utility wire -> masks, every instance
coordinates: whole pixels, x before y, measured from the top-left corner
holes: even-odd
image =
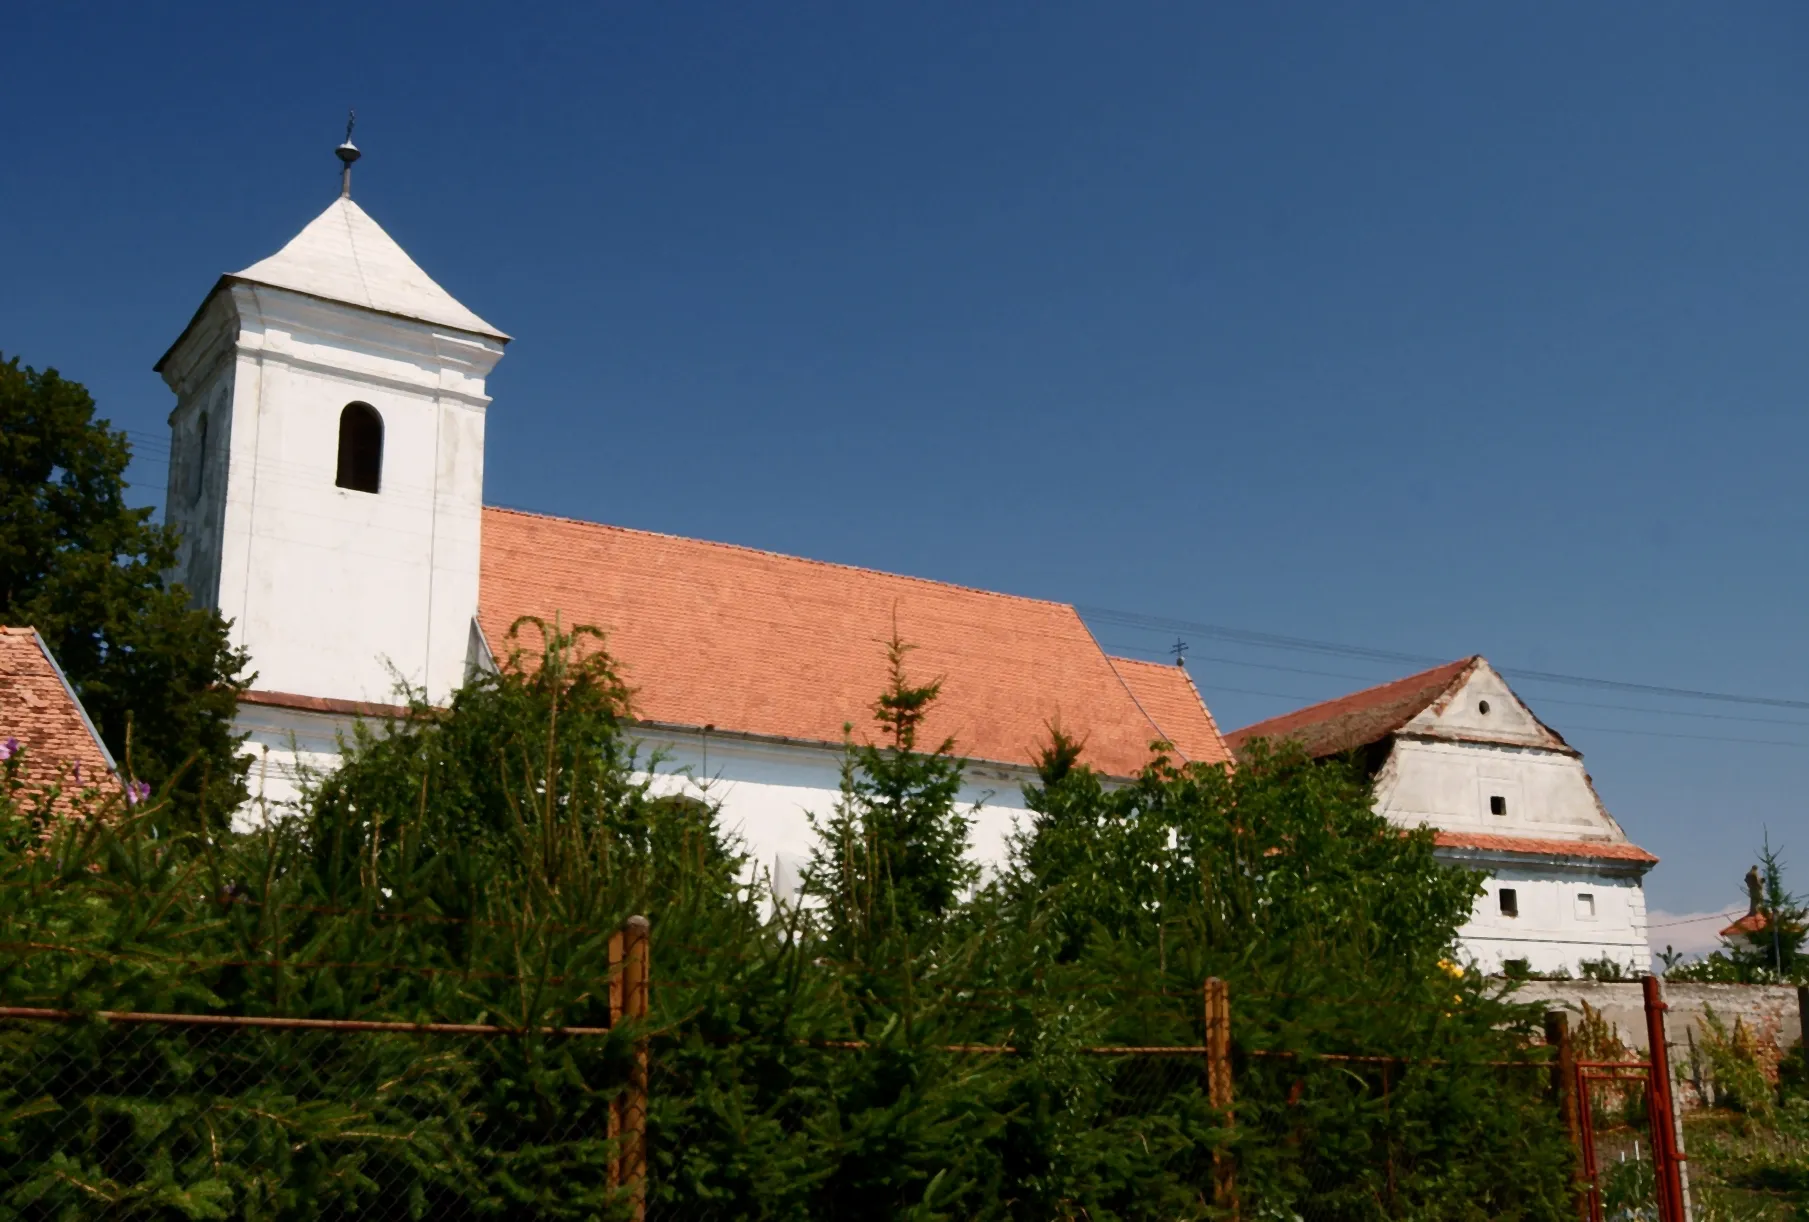
[[[1168,633],[1188,633],[1257,647],[1390,662],[1424,668],[1444,664],[1451,659],[1268,633],[1088,605],[1076,604],[1076,610],[1089,620]],[[1740,694],[1632,682],[1503,665],[1496,667],[1504,673],[1523,679],[1626,692],[1672,699],[1691,699],[1809,711],[1809,700]]]

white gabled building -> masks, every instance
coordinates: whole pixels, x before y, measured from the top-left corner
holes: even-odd
[[[1379,814],[1404,827],[1432,826],[1440,859],[1488,872],[1487,891],[1461,935],[1464,949],[1485,971],[1498,972],[1515,959],[1534,972],[1579,971],[1585,961],[1606,959],[1644,971],[1651,963],[1642,879],[1658,859],[1632,843],[1598,798],[1579,753],[1534,715],[1483,658],[1472,657],[1233,731],[1225,737],[1238,752],[1257,739],[1297,741],[1316,759],[1353,753],[1373,775]]]

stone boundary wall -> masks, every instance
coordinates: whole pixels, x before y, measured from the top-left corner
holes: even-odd
[[[1795,986],[1664,982],[1661,991],[1667,1004],[1666,1029],[1674,1074],[1688,1087],[1679,1097],[1687,1108],[1699,1104],[1702,1064],[1693,1052],[1707,1026],[1704,1015],[1709,1007],[1730,1031],[1736,1018],[1756,1037],[1765,1069],[1774,1075],[1778,1059],[1804,1038],[1804,994]],[[1516,992],[1517,999],[1544,1003],[1549,1008],[1569,1011],[1574,1032],[1585,1001],[1618,1030],[1619,1038],[1634,1054],[1643,1056],[1648,1048],[1642,989],[1640,982],[1606,983],[1587,981],[1528,981]]]
[[[1786,1052],[1802,1038],[1803,1023],[1797,987],[1790,985],[1754,985],[1663,982],[1662,994],[1669,1007],[1666,1017],[1667,1034],[1672,1045],[1687,1045],[1692,1038],[1699,1039],[1705,1027],[1704,1009],[1710,1007],[1731,1030],[1737,1016],[1761,1042]],[[1519,1000],[1538,1001],[1579,1016],[1584,1000],[1617,1028],[1626,1047],[1643,1054],[1647,1045],[1642,989],[1640,982],[1604,983],[1589,981],[1528,981],[1515,994]]]

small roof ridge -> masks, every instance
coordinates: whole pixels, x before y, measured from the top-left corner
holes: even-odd
[[[848,572],[868,574],[945,589],[983,595],[1009,601],[1071,611],[1085,628],[1085,620],[1071,603],[997,591],[974,586],[837,561],[828,561],[747,545],[581,519],[568,516],[486,503],[485,511],[564,523],[577,526],[703,546]]]
[[[1166,663],[1145,659],[1131,658],[1108,653],[1107,657],[1115,663],[1121,663],[1129,665],[1156,669],[1165,673],[1178,671],[1186,674],[1186,668],[1172,663]]]

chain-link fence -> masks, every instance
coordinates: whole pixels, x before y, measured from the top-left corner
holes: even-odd
[[[609,1027],[515,1030],[500,1026],[0,1008],[0,1219],[79,1218],[704,1219],[914,1216],[1150,1219],[1272,1217],[1324,1220],[1443,1216],[1440,1204],[1519,1208],[1518,1186],[1496,1177],[1485,1140],[1532,1140],[1532,1134],[1451,1132],[1452,1101],[1478,1093],[1573,1136],[1578,1203],[1602,1219],[1669,1218],[1653,1164],[1662,1142],[1647,1063],[1574,1061],[1560,1021],[1548,1051],[1529,1047],[1509,1060],[1471,1061],[1251,1047],[1236,1039],[1225,986],[1207,982],[1201,1045],[1094,1046],[1041,1037],[1033,1046],[936,1044],[894,1028],[870,1041],[810,1041],[780,1027],[716,1031],[678,1011],[652,1022],[646,922],[633,920],[610,946]]]
[[[881,1215],[944,1192],[951,1217],[998,1211],[1000,1194],[1023,1198],[1015,1217],[1204,1218],[1265,1215],[1312,1219],[1426,1216],[1428,1184],[1450,1184],[1450,1165],[1423,1165],[1426,1090],[1413,1091],[1414,1075],[1441,1074],[1440,1090],[1461,1089],[1464,1073],[1509,1075],[1533,1095],[1546,1089],[1537,1064],[1452,1067],[1363,1058],[1236,1057],[1238,1098],[1215,1101],[1208,1048],[980,1049],[705,1041],[697,1032],[512,1032],[504,1029],[124,1015],[102,1018],[47,1014],[0,1019],[0,1218],[146,1217],[452,1219],[471,1217],[712,1219]],[[1649,1111],[1639,1082],[1590,1080],[1585,1113],[1605,1217],[1654,1218]],[[951,1145],[968,1153],[965,1167],[942,1166]]]
[[[637,1187],[623,1175],[622,1103],[633,1076],[633,1047],[604,1034],[518,1034],[497,1029],[395,1030],[372,1024],[196,1022],[176,1015],[157,1022],[44,1017],[0,1019],[0,1218],[454,1218],[485,1216],[568,1218],[630,1216]]]

